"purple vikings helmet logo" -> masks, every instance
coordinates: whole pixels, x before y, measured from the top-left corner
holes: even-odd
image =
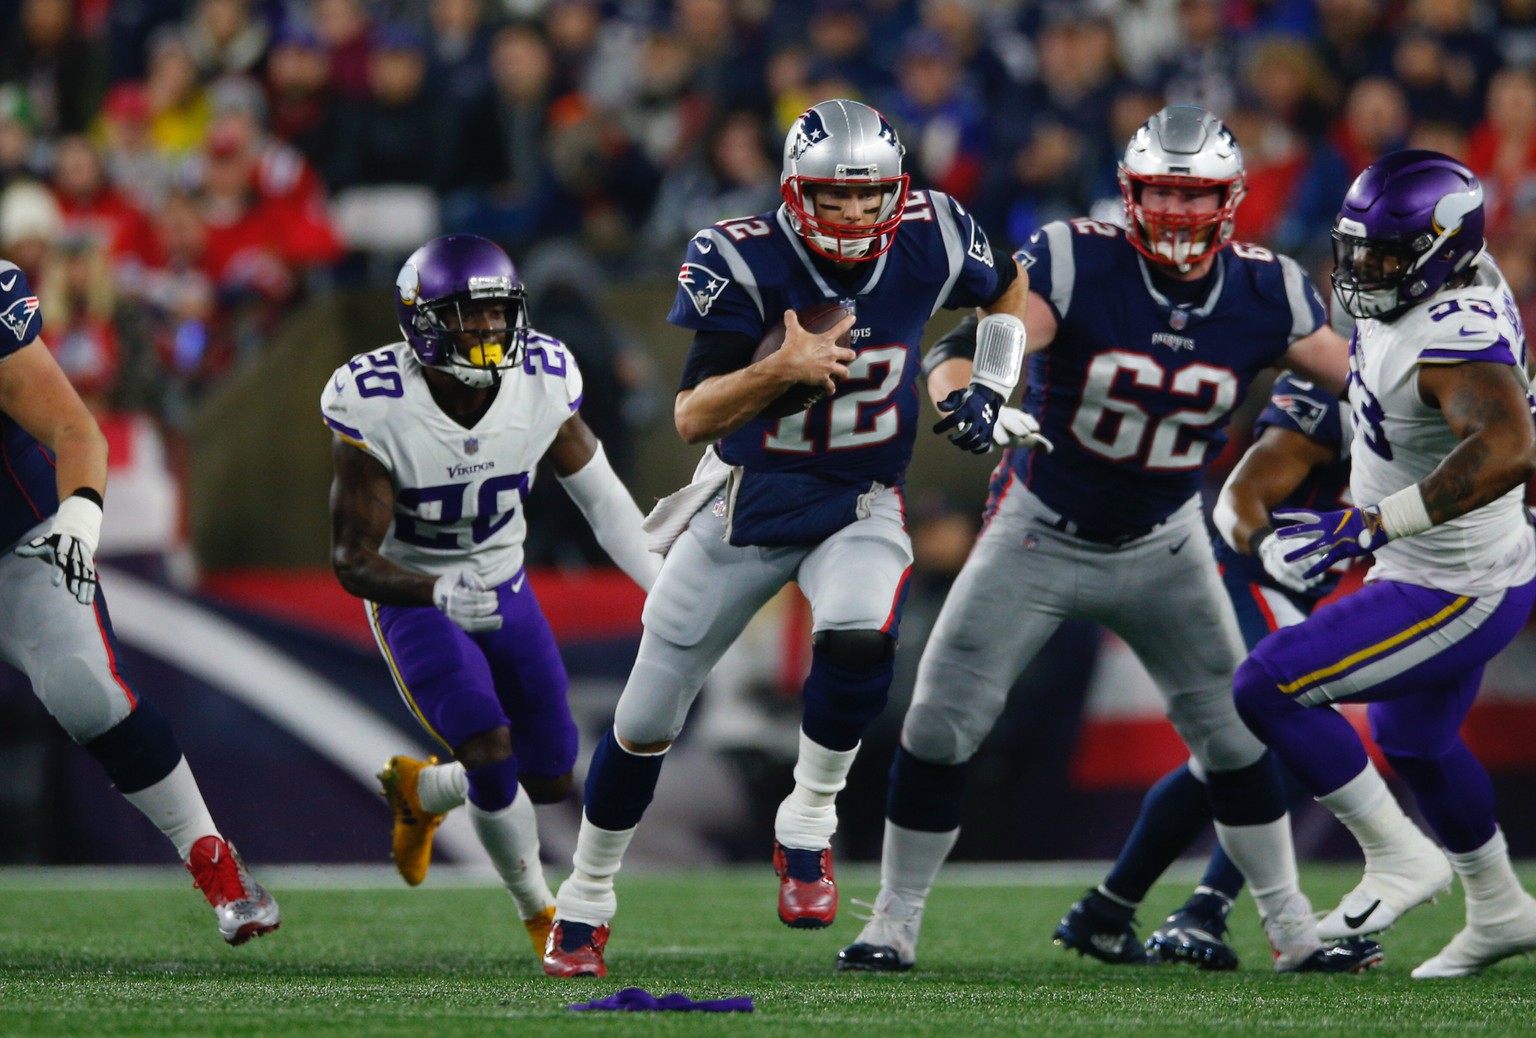
[[[1388,319],[1427,299],[1469,270],[1485,246],[1483,188],[1475,175],[1460,162],[1431,150],[1406,150],[1387,155],[1364,170],[1349,189],[1333,230],[1335,265],[1332,280],[1341,304],[1356,318]]]

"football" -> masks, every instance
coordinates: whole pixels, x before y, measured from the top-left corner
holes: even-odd
[[[786,417],[807,409],[823,398],[824,392],[818,387],[806,384],[797,384],[791,386],[761,411],[757,417],[775,419]],[[812,332],[824,332],[839,322],[849,311],[841,302],[827,302],[799,309],[795,312],[803,328]],[[752,364],[762,360],[782,348],[787,332],[781,321],[769,327],[752,355]],[[836,342],[840,346],[851,349],[849,332],[845,332]]]

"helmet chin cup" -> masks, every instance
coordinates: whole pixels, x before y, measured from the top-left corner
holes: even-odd
[[[477,367],[464,364],[451,363],[442,365],[434,365],[434,369],[449,374],[462,384],[473,389],[488,389],[500,382],[502,367]]]

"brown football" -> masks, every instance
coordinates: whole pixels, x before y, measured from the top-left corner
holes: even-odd
[[[792,385],[760,411],[758,417],[774,419],[786,417],[807,409],[822,399],[824,395],[819,387],[802,383]],[[812,332],[824,332],[842,320],[849,311],[842,303],[828,302],[799,309],[795,312],[803,328]],[[752,364],[763,360],[783,347],[787,330],[781,321],[770,326],[763,336],[752,356]],[[846,332],[836,340],[839,346],[850,348],[850,333]]]

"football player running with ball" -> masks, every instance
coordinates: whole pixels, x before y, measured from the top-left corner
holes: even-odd
[[[692,485],[662,502],[646,521],[666,559],[646,608],[639,656],[589,771],[573,873],[561,887],[544,970],[558,976],[605,976],[604,950],[617,904],[613,879],[654,791],[662,764],[708,672],[760,607],[788,581],[797,581],[814,613],[812,664],[807,678],[794,789],[778,809],[774,836],[779,918],[792,927],[821,928],[833,922],[838,899],[829,847],[837,825],[835,805],[865,730],[885,704],[911,553],[904,522],[902,486],[918,424],[918,345],[925,323],[939,307],[983,309],[974,376],[944,399],[942,426],[963,449],[988,450],[1001,405],[1016,384],[1023,354],[1026,283],[1012,259],[996,263],[985,236],[967,211],[939,191],[910,192],[897,136],[881,114],[858,102],[831,99],[798,116],[785,141],[780,209],[713,225],[690,241],[670,321],[695,333],[675,405],[677,431],[688,443],[712,443]],[[820,387],[829,394],[803,411],[774,419],[760,414],[796,384]],[[819,334],[803,329],[794,312],[841,301],[850,314]],[[754,362],[759,341],[782,322],[784,346]]]
[[[1466,925],[1441,952],[1413,970],[1414,978],[1462,977],[1515,954],[1536,949],[1536,902],[1515,877],[1495,815],[1491,779],[1458,734],[1487,664],[1526,622],[1536,597],[1536,539],[1524,502],[1524,486],[1536,471],[1536,443],[1523,328],[1510,288],[1484,247],[1483,189],[1463,164],[1433,151],[1391,153],[1366,169],[1351,186],[1334,227],[1336,296],[1358,322],[1350,351],[1349,398],[1355,435],[1351,474],[1352,509],[1280,512],[1275,537],[1315,575],[1342,559],[1372,552],[1376,560],[1362,589],[1263,641],[1236,673],[1236,706],[1246,722],[1359,841],[1366,857],[1363,880],[1317,926],[1324,938],[1380,931],[1461,876],[1466,896]],[[1367,701],[1374,740],[1410,790],[1447,855],[1406,817],[1369,761],[1357,733],[1330,705]],[[1229,844],[1240,867],[1249,863]]]
[[[39,699],[71,737],[97,760],[117,790],[170,840],[215,913],[222,938],[234,946],[277,929],[282,919],[276,901],[249,873],[216,827],[168,721],[129,681],[120,664],[118,645],[103,592],[98,587],[95,556],[102,523],[109,448],[99,427],[38,334],[44,320],[26,275],[12,263],[0,260],[0,446],[6,478],[0,479],[0,542],[8,546],[0,557],[0,657],[25,673]]]
[[[1273,760],[1235,711],[1230,680],[1244,653],[1238,626],[1210,548],[1198,494],[1203,471],[1225,440],[1224,427],[1254,378],[1272,366],[1285,366],[1337,392],[1346,378],[1346,344],[1326,323],[1322,301],[1294,260],[1231,239],[1234,216],[1245,190],[1241,151],[1227,128],[1204,108],[1180,105],[1162,109],[1134,134],[1119,168],[1129,230],[1087,219],[1048,224],[1017,255],[1029,272],[1028,375],[1023,407],[1055,450],[1008,453],[995,473],[985,527],[944,604],[921,661],[891,775],[879,894],[868,926],[837,958],[840,969],[901,970],[912,966],[926,898],[959,833],[966,766],[1002,711],[1009,687],[1061,622],[1071,616],[1099,622],[1126,640],[1156,682],[1175,726],[1208,784],[1218,829],[1234,827],[1264,855],[1291,860],[1284,793]],[[1302,895],[1282,905],[1249,873],[1281,971],[1350,970],[1374,960],[1375,948],[1324,948]],[[969,376],[970,348],[963,333],[946,339],[929,357],[929,394],[940,400]]]
[[[405,341],[357,356],[334,372],[321,397],[322,417],[333,432],[332,563],[342,587],[364,600],[370,625],[403,699],[420,725],[455,758],[448,765],[396,756],[379,775],[394,815],[393,860],[407,884],[421,884],[429,867],[432,835],[445,813],[465,803],[474,829],[512,897],[538,954],[543,952],[554,900],[543,877],[533,803],[558,802],[570,793],[578,734],[567,703],[568,679],[553,636],[526,577],[522,556],[527,522],[522,508],[541,459],[547,460],[615,562],[644,589],[651,585],[659,563],[643,544],[640,513],[578,412],[582,397],[581,373],[566,346],[529,328],[525,291],[507,254],[493,242],[467,234],[430,240],[407,259],[396,282],[396,312]]]

